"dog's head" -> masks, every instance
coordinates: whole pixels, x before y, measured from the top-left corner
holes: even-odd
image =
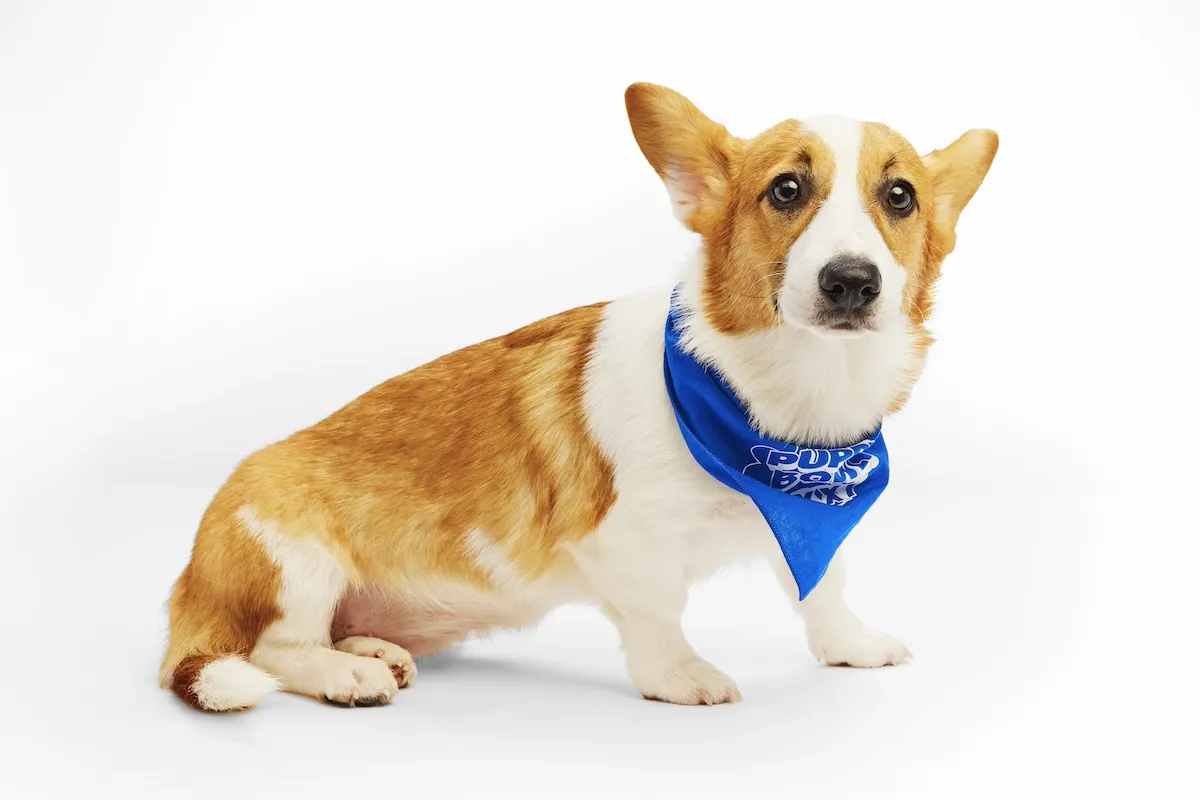
[[[954,248],[956,220],[986,175],[999,143],[995,132],[973,129],[946,148],[921,157],[905,139],[882,124],[831,118],[783,122],[752,139],[736,138],[675,91],[640,82],[627,88],[626,103],[634,135],[645,156],[667,186],[678,219],[705,239],[703,306],[710,323],[723,334],[753,333],[786,324],[831,337],[859,337],[909,323],[920,327],[930,310],[932,288],[944,257]]]

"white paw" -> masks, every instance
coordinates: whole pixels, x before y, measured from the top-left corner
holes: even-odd
[[[686,705],[712,705],[740,701],[742,697],[733,680],[703,659],[694,658],[664,670],[633,670],[635,683],[642,695],[647,699]]]
[[[369,706],[390,703],[398,690],[398,685],[388,664],[383,659],[351,656],[339,659],[335,667],[324,675],[324,697],[335,704],[350,706]]]
[[[417,675],[417,668],[413,659],[407,650],[391,642],[371,637],[361,636],[352,636],[341,640],[333,645],[336,650],[363,657],[379,659],[389,667],[398,687],[402,689],[410,685]]]
[[[869,668],[896,665],[911,657],[911,653],[901,641],[889,635],[869,628],[858,626],[825,631],[812,631],[808,637],[810,650],[817,660],[832,666],[845,666]]]

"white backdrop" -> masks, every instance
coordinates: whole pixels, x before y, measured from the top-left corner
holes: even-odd
[[[110,787],[130,797],[359,795],[644,796],[973,797],[1175,792],[1197,747],[1197,524],[1186,508],[1194,490],[1196,207],[1200,203],[1198,10],[1190,2],[992,3],[741,3],[399,4],[3,2],[0,6],[0,458],[2,626],[0,756],[8,782],[32,798]],[[784,118],[836,112],[889,123],[925,152],[976,126],[1000,131],[1000,155],[961,222],[932,325],[939,339],[910,407],[888,423],[894,484],[849,543],[851,605],[913,648],[915,662],[893,670],[822,669],[807,656],[802,629],[764,569],[736,570],[695,589],[685,625],[699,652],[738,680],[746,701],[726,708],[681,708],[642,702],[625,676],[615,633],[594,609],[563,609],[535,631],[494,637],[422,664],[417,684],[385,709],[348,711],[278,695],[250,715],[196,715],[156,686],[168,588],[184,564],[202,508],[241,456],[316,421],[376,383],[443,353],[569,307],[668,281],[693,247],[627,129],[621,93],[635,79],[676,87],[736,133],[750,135]]]

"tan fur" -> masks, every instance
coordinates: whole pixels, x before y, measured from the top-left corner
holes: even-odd
[[[813,218],[829,191],[834,167],[827,147],[796,121],[786,121],[748,140],[731,135],[677,92],[642,82],[628,88],[625,98],[636,140],[660,177],[675,169],[700,177],[692,187],[701,198],[696,212],[684,222],[704,237],[705,314],[718,331],[736,336],[784,324],[773,304],[782,276],[782,259]],[[932,310],[933,292],[942,262],[954,247],[954,226],[961,211],[981,183],[999,146],[994,131],[970,131],[949,147],[921,158],[903,137],[880,123],[865,123],[857,178],[864,203],[888,246],[908,274],[905,310],[914,327],[914,368],[909,386],[895,397],[889,411],[898,411],[908,398],[933,337],[924,326]],[[808,178],[812,198],[793,216],[772,210],[765,196],[775,176],[791,172]],[[909,180],[918,199],[918,210],[905,219],[890,218],[883,206],[883,186],[887,180]]]
[[[899,411],[907,401],[933,339],[926,326],[933,309],[934,290],[945,257],[952,251],[955,241],[954,227],[960,213],[982,182],[998,149],[998,137],[993,131],[971,130],[949,147],[920,158],[903,137],[880,123],[866,123],[859,165],[859,186],[877,227],[897,260],[908,272],[905,308],[914,332],[914,368],[905,390],[896,396],[889,408],[889,414]],[[918,202],[918,210],[907,218],[897,219],[885,214],[882,193],[885,183],[896,179],[905,179],[913,186]]]
[[[169,604],[171,630],[169,646],[160,671],[160,684],[171,689],[186,702],[199,707],[192,687],[201,668],[210,661],[224,655],[248,656],[264,630],[282,615],[276,601],[279,585],[278,569],[269,561],[261,546],[245,535],[234,515],[246,498],[240,483],[231,478],[214,499],[204,514],[195,541],[191,560],[176,583]]]
[[[733,335],[763,330],[781,324],[772,300],[782,278],[782,261],[792,243],[803,233],[830,189],[834,165],[827,146],[795,121],[786,121],[749,140],[734,137],[676,92],[650,84],[634,84],[625,93],[631,124],[642,151],[661,177],[669,170],[690,170],[705,177],[696,187],[702,199],[697,212],[685,223],[704,237],[706,314],[716,330]],[[774,177],[792,171],[810,179],[813,199],[794,215],[781,215],[770,208],[765,196]],[[677,153],[688,153],[682,161]]]
[[[590,433],[583,401],[589,361],[604,304],[574,309],[436,360],[374,388],[325,420],[247,458],[219,491],[201,521],[190,562],[176,583],[170,602],[170,641],[160,679],[189,704],[201,706],[195,687],[205,666],[224,656],[250,657],[264,632],[281,619],[282,571],[244,520],[253,519],[287,539],[313,539],[349,579],[342,609],[357,602],[392,604],[392,611],[422,616],[408,632],[412,654],[421,655],[504,619],[492,619],[496,607],[476,600],[501,593],[497,575],[480,558],[480,536],[526,584],[557,574],[563,549],[594,532],[615,502],[614,468]],[[785,257],[831,190],[835,166],[829,147],[795,120],[784,122],[751,139],[737,139],[676,92],[649,84],[633,84],[625,95],[634,136],[650,164],[677,192],[684,222],[704,238],[703,314],[720,334],[742,335],[784,324],[776,306]],[[931,340],[924,328],[942,259],[954,247],[954,223],[984,176],[997,148],[990,131],[972,131],[947,148],[920,158],[902,138],[882,125],[865,125],[858,179],[862,195],[887,245],[908,274],[905,296],[918,364]],[[779,213],[766,199],[774,177],[789,172],[803,177],[811,199],[792,214]],[[920,209],[906,220],[890,218],[879,204],[885,180],[904,177],[915,187]],[[484,609],[476,618],[420,593],[431,584],[454,587],[447,595]],[[353,629],[334,620],[339,635],[388,638],[380,631]],[[920,369],[915,367],[908,386],[893,401],[893,411],[902,405]]]
[[[467,553],[465,535],[475,527],[489,532],[527,579],[535,579],[551,567],[557,544],[579,540],[598,525],[614,500],[611,468],[586,430],[582,407],[583,371],[603,306],[595,305],[568,311],[504,336],[458,351],[380,385],[321,422],[247,458],[219,492],[201,522],[191,562],[176,584],[170,603],[171,640],[161,675],[185,699],[201,663],[188,656],[249,653],[262,631],[277,618],[278,571],[236,518],[238,508],[249,506],[287,535],[314,537],[339,559],[355,587],[380,587],[400,591],[406,579],[450,581],[487,590],[492,581]]]

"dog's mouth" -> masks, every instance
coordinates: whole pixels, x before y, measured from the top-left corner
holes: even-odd
[[[853,338],[880,330],[880,320],[875,305],[848,310],[827,302],[818,302],[815,308],[810,306],[806,308],[803,303],[789,302],[794,299],[783,290],[773,296],[776,313],[786,322],[794,327],[832,338]]]
[[[846,312],[839,310],[822,309],[813,314],[809,328],[818,333],[833,336],[856,336],[876,331],[877,327],[874,312],[867,310]]]

